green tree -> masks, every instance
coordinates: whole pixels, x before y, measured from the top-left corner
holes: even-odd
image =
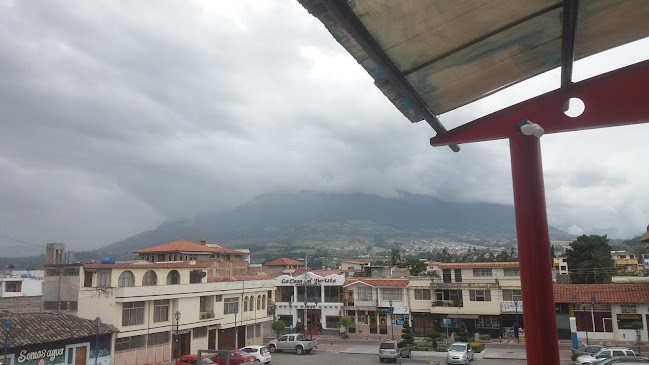
[[[556,258],[555,250],[555,246],[553,245],[551,245],[550,248],[551,258],[554,259]]]
[[[459,330],[457,333],[457,337],[458,341],[464,342],[468,342],[469,340],[469,333],[465,323],[463,321],[460,326]]]
[[[449,263],[453,261],[452,258],[451,254],[449,252],[446,248],[443,248],[440,254],[439,252],[437,256],[437,261],[444,263]]]
[[[284,330],[285,328],[286,327],[284,322],[280,320],[276,320],[278,321],[274,321],[271,326],[274,331],[276,332],[278,338],[280,336],[280,332]]]
[[[510,261],[511,257],[509,253],[506,249],[503,249],[501,252],[496,255],[495,260],[498,262],[506,262]]]
[[[343,338],[348,338],[347,332],[348,328],[353,322],[352,318],[348,316],[341,317],[340,324],[345,330],[343,334]]]
[[[418,259],[406,259],[406,261],[399,264],[399,267],[406,267],[410,269],[410,274],[414,276],[418,276],[427,272],[427,268],[426,264],[422,261]]]
[[[611,256],[611,248],[607,236],[591,235],[590,236],[582,235],[570,244],[570,248],[565,250],[572,283],[577,284],[595,284],[610,283],[612,275],[615,271],[614,261]]]
[[[392,266],[399,264],[401,261],[401,255],[399,251],[400,250],[394,249],[391,250],[390,261]]]
[[[414,341],[414,333],[411,327],[410,328],[409,320],[405,319],[402,329],[402,333],[401,337],[406,344],[412,344]]]
[[[426,336],[430,339],[427,339],[432,343],[432,347],[435,351],[437,349],[438,345],[438,340],[443,339],[446,337],[443,333],[439,332],[432,332]]]

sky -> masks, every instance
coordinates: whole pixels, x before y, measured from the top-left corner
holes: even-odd
[[[437,196],[445,200],[513,204],[508,141],[496,141],[463,145],[460,153],[428,145],[434,131],[424,122],[411,124],[374,85],[368,74],[297,1],[123,1],[89,2],[0,0],[0,256],[42,253],[46,242],[65,242],[70,250],[94,249],[156,227],[165,220],[180,219],[237,206],[262,193],[281,191],[364,192],[390,196],[400,191]],[[649,171],[647,167],[649,124],[543,136],[541,140],[549,224],[576,234],[607,234],[611,237],[628,238],[644,233],[649,222]],[[560,73],[555,70],[439,117],[447,128],[458,126],[497,109],[558,87]],[[575,81],[649,58],[649,38],[575,63]]]

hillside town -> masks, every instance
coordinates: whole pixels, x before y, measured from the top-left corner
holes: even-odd
[[[6,365],[87,363],[126,365],[164,364],[202,349],[226,350],[265,345],[267,340],[283,333],[302,333],[308,338],[320,338],[381,339],[398,337],[409,326],[416,338],[425,338],[437,332],[452,338],[465,328],[476,343],[483,340],[525,342],[525,326],[519,262],[439,262],[422,260],[427,270],[414,277],[406,266],[374,265],[369,261],[343,260],[334,268],[311,268],[304,259],[280,258],[261,264],[250,264],[250,250],[225,248],[202,239],[198,242],[182,240],[136,250],[138,260],[122,263],[106,257],[101,263],[83,263],[70,260],[63,243],[49,243],[47,247],[43,271],[7,271],[1,281],[0,315],[7,341]],[[554,279],[554,297],[558,338],[565,341],[626,344],[630,346],[648,342],[649,298],[649,280],[624,281],[607,284],[569,284],[564,278],[571,274],[566,259],[558,256],[548,268]],[[628,272],[649,270],[649,253],[640,258],[618,251],[610,251],[616,267]],[[649,231],[640,240],[649,242]],[[275,322],[283,323],[278,331]]]

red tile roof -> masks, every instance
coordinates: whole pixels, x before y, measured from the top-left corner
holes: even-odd
[[[640,303],[644,304],[649,303],[649,284],[554,284],[553,288],[555,302],[560,303],[572,303],[572,295],[576,294],[577,302],[582,303],[590,302],[591,296],[595,296],[596,303]]]
[[[368,262],[360,261],[346,260],[341,262],[346,263],[347,263],[359,265],[366,265],[370,263]]]
[[[367,284],[374,287],[395,287],[402,286],[400,287],[408,286],[409,280],[397,279],[377,279],[366,278],[362,279],[349,279],[345,281],[344,286],[351,285],[355,283],[360,282]]]
[[[273,279],[271,275],[264,274],[266,275],[237,275],[222,277],[209,277],[207,281],[210,282],[235,281],[239,281],[262,280],[268,280]]]
[[[147,263],[129,263],[107,264],[84,264],[84,269],[92,269],[115,268],[148,268],[152,269],[161,268],[208,268],[212,266],[212,263],[206,262],[196,262],[195,264],[191,264],[188,262],[181,261],[177,262],[169,262]]]
[[[263,264],[263,266],[285,266],[289,265],[298,266],[304,266],[304,264],[298,261],[292,259],[286,258],[280,258]]]
[[[485,268],[500,267],[498,268],[507,267],[519,267],[519,262],[474,262],[472,263],[440,263],[439,268]]]
[[[649,242],[649,229],[645,234],[638,239],[639,242]]]
[[[212,247],[185,240],[179,240],[147,248],[135,251],[133,253],[143,253],[166,252],[196,252],[219,253],[237,254],[244,255],[245,253],[237,250],[220,247]]]

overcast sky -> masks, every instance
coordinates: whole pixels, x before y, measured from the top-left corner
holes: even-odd
[[[449,200],[513,203],[508,141],[499,141],[464,145],[460,153],[428,146],[434,131],[424,122],[411,125],[375,87],[371,78],[316,20],[295,1],[76,1],[24,1],[0,0],[0,235],[32,243],[65,242],[71,250],[93,249],[155,227],[162,222],[235,206],[265,192],[310,190],[330,192],[368,192],[388,196],[398,191],[433,195]],[[543,136],[542,141],[549,223],[575,233],[602,233],[625,238],[643,233],[649,221],[649,169],[647,165],[649,124]],[[450,129],[498,108],[557,87],[560,75],[555,70],[485,100],[441,116],[443,123]],[[648,58],[649,43],[647,39],[575,64],[575,76],[578,80]],[[44,249],[0,237],[1,257],[28,247],[34,254]]]

